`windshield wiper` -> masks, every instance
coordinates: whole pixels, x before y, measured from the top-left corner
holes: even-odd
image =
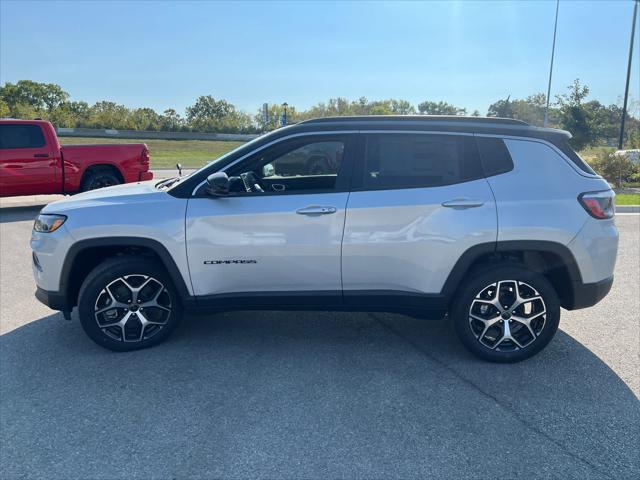
[[[168,188],[180,181],[183,177],[174,177],[162,181],[156,185],[156,188],[162,189],[164,188]]]

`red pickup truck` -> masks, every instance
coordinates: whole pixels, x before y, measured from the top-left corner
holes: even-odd
[[[153,173],[149,171],[149,151],[145,144],[125,144],[61,146],[54,127],[50,122],[39,120],[26,120],[0,119],[0,197],[41,194],[75,193],[118,184],[153,179]]]

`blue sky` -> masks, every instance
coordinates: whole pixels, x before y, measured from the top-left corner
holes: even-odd
[[[180,112],[202,94],[226,99],[246,111],[255,112],[263,102],[285,102],[304,108],[332,97],[404,98],[416,104],[423,100],[446,101],[485,113],[489,104],[510,94],[515,99],[546,90],[556,1],[366,3],[300,2],[100,2],[14,1],[0,0],[0,82],[30,79],[60,84],[76,100],[94,101],[108,99],[132,107],[149,106],[161,111],[172,106]],[[615,104],[623,95],[633,4],[632,0],[580,2],[561,0],[552,95],[560,93],[577,76],[591,87],[591,98]],[[631,96],[639,99],[638,45],[636,41]]]

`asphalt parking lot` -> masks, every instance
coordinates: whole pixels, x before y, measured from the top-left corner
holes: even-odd
[[[448,324],[380,314],[243,312],[188,318],[169,341],[151,350],[116,354],[96,346],[84,334],[76,318],[71,323],[34,300],[28,241],[33,219],[40,207],[0,209],[0,478],[84,478],[516,478],[638,478],[640,466],[640,215],[618,216],[621,240],[615,283],[610,295],[593,309],[563,313],[561,328],[553,342],[540,355],[516,365],[493,365],[474,359],[460,346]]]

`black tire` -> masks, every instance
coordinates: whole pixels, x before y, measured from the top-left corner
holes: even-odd
[[[180,301],[173,283],[163,267],[152,259],[127,255],[106,260],[92,270],[85,280],[79,292],[78,308],[81,325],[89,337],[100,346],[116,351],[129,351],[154,346],[167,338],[178,324],[182,316]],[[123,319],[126,314],[130,314],[123,328],[117,325],[103,329],[98,323],[98,317],[104,325]],[[104,313],[96,314],[96,310],[106,309],[115,299],[122,308],[113,308]],[[140,289],[139,293],[133,293],[129,286],[134,286]],[[159,323],[142,325],[149,320]],[[111,294],[107,293],[107,285]],[[136,298],[141,301],[139,306]],[[153,306],[154,301],[158,306]]]
[[[80,191],[83,192],[120,184],[122,183],[120,177],[111,169],[105,168],[91,170],[85,173],[81,182],[81,187]]]
[[[502,263],[479,270],[462,284],[458,290],[450,311],[456,333],[465,347],[475,355],[485,360],[502,363],[513,363],[531,357],[546,347],[556,333],[560,318],[560,303],[554,288],[545,276],[528,269],[523,265],[511,263]],[[484,299],[495,299],[496,286],[501,285],[500,301],[501,307],[512,305],[511,300],[515,286],[510,280],[518,282],[517,288],[522,297],[532,299],[518,307],[513,311],[509,308],[503,313]],[[515,341],[509,340],[505,333],[512,333]],[[529,327],[517,320],[522,318],[529,323]],[[487,325],[492,322],[497,322],[486,330]]]

